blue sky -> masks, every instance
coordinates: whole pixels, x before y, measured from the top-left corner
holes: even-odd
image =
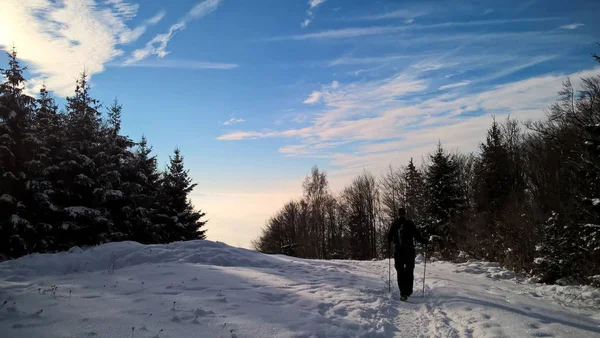
[[[364,168],[380,175],[389,165],[404,165],[411,156],[419,160],[441,140],[448,148],[474,152],[491,121],[491,114],[512,116],[521,120],[541,118],[568,75],[576,85],[581,77],[600,73],[589,54],[598,51],[600,2],[592,1],[444,1],[242,0],[173,1],[75,0],[4,0],[0,12],[0,48],[5,49],[14,44],[29,69],[29,90],[35,92],[44,82],[59,99],[73,92],[75,79],[84,68],[91,76],[94,96],[107,104],[117,97],[124,107],[123,131],[136,140],[146,134],[163,166],[175,146],[180,146],[197,187],[192,198],[197,207],[208,213],[208,238],[247,247],[258,234],[268,216],[289,199],[300,196],[302,179],[314,164],[328,171],[333,192],[338,191]]]

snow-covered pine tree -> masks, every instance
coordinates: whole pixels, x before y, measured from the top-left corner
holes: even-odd
[[[508,170],[508,165],[509,159],[507,150],[502,137],[502,133],[496,120],[494,119],[492,125],[488,130],[485,143],[480,143],[480,159],[477,164],[476,175],[477,179],[476,194],[477,195],[476,208],[480,211],[489,213],[492,219],[498,217],[497,213],[501,210],[510,194],[510,176]]]
[[[101,128],[101,141],[103,145],[103,151],[93,159],[96,163],[97,186],[94,191],[96,200],[99,204],[99,209],[107,211],[111,223],[110,240],[120,240],[131,239],[133,230],[132,219],[134,206],[131,196],[135,191],[131,189],[130,181],[132,176],[127,174],[133,171],[134,162],[131,148],[136,144],[126,136],[120,135],[122,106],[115,100],[108,110],[108,118],[106,122]]]
[[[423,174],[418,170],[414,164],[413,158],[411,158],[403,173],[403,177],[405,184],[405,202],[408,215],[415,223],[419,227],[423,227],[426,213],[425,204],[425,184]]]
[[[451,154],[447,153],[439,142],[435,153],[430,155],[430,163],[426,170],[425,177],[427,195],[428,211],[429,211],[426,229],[427,234],[439,236],[438,241],[440,252],[445,258],[450,258],[456,252],[456,239],[457,235],[456,226],[454,219],[460,211],[462,200],[458,178],[458,167]]]
[[[184,167],[184,159],[177,147],[174,152],[166,171],[162,174],[158,198],[159,206],[154,218],[160,230],[160,241],[165,243],[176,241],[185,240],[204,239],[206,230],[201,229],[207,222],[200,219],[205,216],[205,213],[195,210],[188,197],[197,184],[193,183]]]
[[[62,148],[64,141],[62,130],[62,116],[57,112],[58,108],[44,85],[40,91],[40,95],[37,101],[36,113],[33,122],[36,137],[40,145],[37,149],[35,156],[38,165],[32,168],[31,178],[26,187],[34,199],[30,210],[35,214],[35,226],[40,245],[36,251],[44,251],[54,249],[56,244],[54,233],[55,228],[61,224],[60,211],[53,202],[56,175],[58,172],[57,157]]]
[[[475,167],[475,208],[479,226],[475,228],[475,237],[481,258],[497,261],[501,257],[504,240],[500,237],[504,234],[499,227],[504,209],[511,194],[512,185],[510,171],[511,167],[509,154],[503,139],[502,133],[498,124],[494,118],[492,125],[488,130],[485,142],[480,144],[481,153]]]
[[[34,120],[35,132],[42,145],[38,151],[38,158],[42,161],[44,166],[51,166],[55,164],[54,160],[58,155],[64,142],[61,131],[64,127],[64,116],[58,112],[58,107],[53,99],[50,95],[45,85],[40,90],[40,94],[37,100],[37,107]]]
[[[99,187],[98,176],[98,170],[107,160],[102,137],[100,105],[89,95],[89,85],[87,81],[87,74],[83,73],[77,81],[74,95],[67,98],[67,110],[65,134],[66,138],[65,146],[60,156],[57,198],[58,204],[64,207],[64,221],[61,226],[61,235],[63,239],[63,250],[74,244],[85,245],[91,245],[109,241],[111,224],[107,210],[98,208],[103,195],[105,191]]]
[[[576,222],[560,214],[553,212],[551,217],[543,224],[542,233],[542,241],[536,248],[538,257],[535,258],[534,262],[537,274],[541,277],[542,282],[548,282],[552,283],[561,278],[568,278],[569,282],[582,277],[582,267],[585,266],[585,253],[580,246],[581,240],[581,227]]]
[[[36,235],[35,229],[30,221],[32,215],[28,207],[31,197],[26,188],[28,182],[31,169],[37,166],[37,162],[33,159],[38,143],[33,133],[32,125],[33,111],[35,100],[22,92],[25,82],[23,75],[24,68],[18,63],[16,51],[13,47],[12,53],[8,53],[9,65],[8,69],[0,69],[5,81],[0,84],[0,254],[12,257],[16,257],[32,251],[35,245]]]
[[[158,202],[158,191],[160,174],[157,168],[157,160],[156,156],[150,156],[152,151],[152,147],[148,145],[146,138],[142,137],[133,155],[132,165],[127,167],[125,172],[126,178],[126,182],[123,186],[124,193],[130,201],[132,210],[128,213],[131,224],[131,232],[132,240],[142,243],[153,243],[160,242],[159,232],[160,228],[155,226],[152,222],[152,218],[157,208]]]

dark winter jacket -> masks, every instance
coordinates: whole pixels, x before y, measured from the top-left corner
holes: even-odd
[[[401,218],[393,222],[390,228],[388,235],[388,241],[393,242],[397,253],[399,249],[414,249],[414,241],[415,239],[421,243],[427,244],[427,239],[424,239],[412,221],[402,217]]]

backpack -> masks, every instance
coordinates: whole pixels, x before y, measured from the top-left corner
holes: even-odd
[[[398,247],[414,247],[414,240],[412,232],[411,223],[406,219],[402,219],[398,221],[398,227],[397,231],[398,237]]]

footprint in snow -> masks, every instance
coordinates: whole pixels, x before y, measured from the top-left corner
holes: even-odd
[[[198,316],[196,317],[210,316],[214,315],[214,312],[210,310],[206,310],[198,308],[195,310],[194,311],[194,315]]]
[[[211,298],[210,301],[224,303],[228,302],[227,301],[226,297],[213,297],[215,298]]]
[[[319,303],[317,307],[319,311],[320,314],[323,315],[331,308],[335,305],[331,303]]]
[[[249,289],[246,287],[231,287],[233,288],[229,288],[228,290],[233,291],[244,291]]]
[[[499,325],[495,323],[491,322],[486,323],[482,324],[482,327],[487,329],[495,327],[499,327]]]
[[[348,312],[345,306],[343,307],[339,307],[335,309],[334,308],[334,313],[335,313],[340,316],[346,317],[348,314]]]
[[[159,295],[178,295],[182,293],[183,292],[177,291],[166,291],[162,292],[155,292],[152,294]]]
[[[267,302],[279,302],[284,301],[287,296],[286,294],[282,293],[258,292],[260,293],[262,299]]]

